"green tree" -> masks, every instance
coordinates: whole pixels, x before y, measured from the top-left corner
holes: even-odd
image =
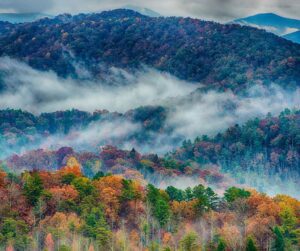
[[[168,186],[166,190],[166,191],[170,198],[170,200],[177,201],[182,201],[186,199],[185,192],[183,190],[179,189],[176,188],[172,186]]]
[[[147,199],[149,202],[151,206],[152,212],[155,218],[157,219],[161,226],[165,226],[168,221],[170,217],[170,209],[169,204],[166,198],[168,196],[164,196],[160,193],[159,189],[155,188],[153,185],[149,184],[147,187]]]
[[[247,239],[246,246],[246,251],[256,251],[258,250],[252,237],[250,235]]]
[[[38,173],[36,172],[33,173],[26,176],[26,178],[25,183],[23,188],[24,192],[25,195],[28,201],[31,205],[35,206],[39,200],[39,199],[43,193],[44,189],[43,188],[43,184],[41,179]]]
[[[225,251],[226,249],[226,242],[221,238],[220,238],[218,243],[217,250],[218,251]]]
[[[197,200],[196,207],[197,211],[201,214],[204,212],[208,211],[215,208],[218,200],[218,198],[217,196],[210,187],[206,188],[202,185],[201,184],[195,187],[194,186],[193,192],[194,198],[198,199]]]
[[[12,243],[17,250],[24,250],[29,246],[30,242],[30,240],[28,236],[29,234],[29,228],[25,222],[21,220],[16,220],[12,218],[6,218],[1,225],[0,230],[0,240],[1,244],[7,245],[8,243]]]
[[[297,224],[298,221],[297,218],[293,212],[291,208],[286,207],[279,214],[281,222],[280,230],[285,240],[287,249],[288,248],[293,249],[293,246],[298,244],[298,242],[300,239],[300,232],[299,228]]]
[[[139,195],[136,192],[132,184],[132,181],[123,179],[125,180],[122,181],[123,185],[123,187],[121,197],[122,202],[127,201],[138,199]]]
[[[251,193],[250,192],[243,189],[242,189],[235,187],[231,187],[225,191],[224,196],[227,202],[231,203],[232,202],[239,198],[246,198],[250,197]]]
[[[154,215],[157,219],[161,226],[165,226],[167,223],[170,217],[170,210],[168,202],[162,199],[158,199],[155,204],[154,207]]]
[[[275,236],[275,239],[273,247],[274,251],[284,251],[285,249],[285,242],[284,237],[281,232],[278,226],[276,226],[273,231]]]
[[[102,208],[98,207],[94,207],[89,209],[90,210],[84,212],[84,217],[85,223],[82,228],[82,231],[85,236],[95,239],[99,246],[102,248],[108,247],[109,244],[111,239],[111,231],[110,231],[106,222]]]
[[[62,183],[65,184],[69,184],[67,185],[71,184],[76,177],[77,176],[73,173],[69,173],[62,176]]]
[[[82,198],[86,196],[91,195],[94,190],[94,187],[90,179],[89,179],[85,177],[77,177],[72,181],[72,185],[75,187],[78,192],[80,197]]]
[[[180,246],[182,251],[195,251],[199,250],[198,237],[196,233],[195,232],[191,232],[189,233],[183,237],[183,238],[180,242]]]

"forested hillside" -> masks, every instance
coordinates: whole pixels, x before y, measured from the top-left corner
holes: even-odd
[[[100,78],[105,72],[107,68],[112,66],[131,70],[142,65],[147,65],[172,74],[182,79],[193,81],[200,81],[221,90],[230,89],[241,91],[248,85],[274,82],[286,88],[293,88],[300,84],[300,46],[261,30],[234,24],[223,25],[217,23],[188,18],[170,17],[153,18],[141,15],[133,11],[121,9],[98,14],[60,15],[53,19],[46,18],[36,22],[16,25],[0,37],[0,55],[12,57],[26,62],[35,68],[46,71],[53,70],[61,76],[67,76],[80,77],[80,68],[86,67],[93,77]]]
[[[183,146],[169,156],[177,160],[194,161],[201,165],[208,164],[216,164],[221,166],[222,170],[230,173],[234,176],[239,178],[240,182],[247,182],[247,178],[251,177],[251,175],[258,174],[262,177],[274,177],[275,173],[280,175],[281,179],[293,180],[299,184],[300,164],[300,115],[299,110],[293,112],[287,109],[277,117],[268,116],[264,119],[254,119],[247,122],[243,125],[236,125],[227,129],[224,133],[220,133],[212,137],[204,136],[196,138],[193,142],[189,141],[184,141]]]
[[[78,151],[78,146],[74,149],[66,146],[56,150],[32,150],[20,155],[14,155],[6,159],[7,169],[19,172],[23,170],[55,170],[65,164],[68,157],[74,156],[82,163],[83,173],[89,177],[93,177],[100,170],[117,174],[123,174],[127,178],[141,179],[159,185],[166,184],[169,178],[189,177],[196,182],[200,180],[205,183],[214,185],[224,189],[231,182],[230,177],[234,178],[236,183],[248,185],[266,192],[278,189],[285,189],[288,193],[296,194],[294,186],[299,185],[300,169],[300,114],[298,110],[292,111],[287,109],[275,118],[271,115],[261,119],[252,119],[242,125],[235,125],[212,137],[205,135],[197,137],[193,142],[185,140],[180,148],[161,157],[157,155],[154,149],[150,150],[151,154],[140,154],[138,149],[122,150],[114,146],[103,147],[105,141],[97,141],[95,145],[91,144],[82,151]],[[2,124],[2,146],[16,143],[20,144],[20,148],[29,144],[30,140],[39,139],[32,128],[39,128],[40,124],[36,125],[32,123],[30,128],[18,128],[16,121],[21,125],[25,126],[27,121],[48,121],[40,118],[58,116],[62,118],[66,118],[70,120],[56,120],[57,124],[42,123],[44,130],[50,126],[59,129],[62,134],[67,125],[72,122],[74,126],[84,125],[96,115],[74,111],[50,114],[44,114],[37,118],[32,115],[31,120],[27,120],[30,114],[19,111],[6,110],[1,113],[11,114],[10,120]],[[155,116],[140,118],[145,127],[134,134],[117,138],[113,143],[122,145],[122,141],[130,140],[134,142],[139,140],[144,144],[148,141],[152,142],[163,133],[164,121]],[[137,111],[133,110],[127,114],[138,115]],[[174,145],[179,142],[179,138],[174,137]],[[141,114],[146,115],[146,107],[139,111],[145,111]],[[148,111],[163,111],[148,108]],[[47,131],[48,137],[51,138],[51,132]],[[270,184],[276,179],[276,184]],[[59,132],[53,131],[54,135]],[[28,116],[22,117],[25,113]],[[73,137],[77,137],[76,133]]]
[[[152,185],[143,185],[137,180],[127,180],[121,176],[99,173],[90,179],[82,175],[80,165],[74,157],[69,157],[65,166],[54,172],[41,171],[25,172],[18,176],[12,173],[1,171],[0,188],[1,205],[0,209],[1,217],[0,228],[1,248],[8,250],[157,250],[265,250],[269,249],[280,250],[284,247],[288,250],[296,250],[299,245],[299,218],[300,202],[288,196],[280,195],[273,198],[255,191],[232,187],[228,188],[223,195],[218,195],[209,187],[198,185],[182,190],[169,185],[165,190],[159,189]]]
[[[28,151],[31,148],[37,147],[57,136],[56,141],[68,136],[68,140],[75,141],[81,136],[91,134],[92,138],[90,136],[91,143],[85,138],[84,143],[88,146],[86,150],[108,144],[122,146],[127,142],[132,142],[138,145],[155,143],[157,135],[170,135],[169,142],[180,143],[180,138],[173,137],[171,128],[165,127],[166,111],[163,107],[149,106],[147,107],[142,107],[131,110],[123,114],[115,112],[111,113],[106,110],[100,110],[92,113],[76,110],[62,111],[51,113],[43,113],[37,116],[21,110],[16,110],[8,109],[0,111],[0,146],[2,150],[0,156],[3,157],[12,153],[18,152],[25,147]]]

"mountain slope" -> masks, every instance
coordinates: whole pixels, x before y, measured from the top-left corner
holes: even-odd
[[[286,35],[282,37],[284,37],[284,38],[292,41],[296,43],[299,43],[300,45],[300,30]]]
[[[292,32],[293,31],[300,29],[300,20],[287,18],[285,17],[280,16],[273,13],[261,13],[263,14],[259,14],[243,18],[237,19],[232,22],[237,23],[244,25],[255,26],[253,27],[261,28],[278,35],[284,35]]]
[[[213,137],[204,136],[196,138],[194,142],[189,141],[185,141],[181,147],[170,155],[170,158],[180,161],[188,162],[193,161],[201,165],[214,164],[219,165],[223,171],[230,173],[240,183],[244,183],[259,188],[271,186],[275,190],[275,186],[279,185],[283,189],[290,189],[290,193],[299,194],[295,188],[299,186],[300,168],[300,110],[292,112],[287,109],[278,116],[274,117],[270,115],[263,119],[253,119],[248,121],[242,126],[236,125],[229,128],[224,132],[218,134]],[[277,185],[273,184],[276,179]]]
[[[300,84],[300,46],[266,32],[249,27],[242,27],[236,24],[226,25],[194,19],[173,17],[165,18],[153,18],[144,16],[132,11],[122,9],[98,14],[78,15],[73,17],[69,15],[61,15],[53,19],[44,19],[36,22],[17,25],[9,33],[0,37],[0,55],[10,56],[27,62],[35,68],[46,71],[53,70],[61,76],[69,76],[80,77],[73,62],[80,63],[86,67],[94,77],[101,77],[106,67],[112,66],[132,70],[144,64],[172,74],[182,79],[200,82],[223,90],[228,88],[238,91],[244,90],[246,85],[251,85],[255,83],[266,84],[273,82],[285,87],[292,87]]]
[[[61,166],[66,158],[71,154],[81,161],[85,174],[91,177],[96,174],[90,164],[100,161],[105,172],[120,173],[127,173],[131,170],[140,172],[144,178],[156,183],[163,182],[165,175],[188,175],[201,178],[214,184],[226,182],[224,173],[228,174],[240,184],[246,184],[266,192],[284,192],[299,197],[299,192],[294,189],[299,186],[300,178],[300,110],[292,111],[286,110],[278,116],[268,116],[262,119],[253,119],[240,126],[236,125],[229,128],[225,131],[212,137],[204,135],[195,139],[193,143],[186,139],[180,148],[160,158],[155,154],[141,156],[136,150],[130,152],[121,150],[113,146],[102,147],[106,144],[116,145],[116,141],[109,141],[112,131],[105,131],[107,140],[100,140],[101,133],[93,134],[93,142],[88,142],[93,146],[78,152],[78,148],[64,147],[57,151],[48,151],[46,146],[41,150],[28,151],[30,142],[37,138],[38,133],[44,135],[44,140],[50,141],[48,135],[62,135],[75,128],[81,128],[82,132],[87,134],[86,125],[98,121],[97,127],[105,127],[105,121],[110,120],[117,116],[124,116],[127,120],[143,122],[144,128],[133,135],[127,134],[121,141],[127,138],[136,141],[142,140],[144,144],[151,139],[149,135],[159,138],[161,137],[164,120],[163,110],[159,108],[141,108],[129,112],[125,115],[101,112],[91,114],[74,110],[70,111],[51,113],[35,116],[25,112],[10,110],[1,111],[0,116],[2,122],[0,126],[0,146],[11,145],[16,148],[16,144],[25,144],[26,150],[25,154],[18,155],[14,154],[7,159],[7,165],[11,170],[40,169],[55,170]],[[68,136],[77,139],[80,144],[85,145],[89,139],[86,135],[80,142],[80,133],[73,133]],[[157,153],[157,148],[152,145],[151,152]],[[125,127],[125,118],[121,123]],[[59,149],[55,145],[53,149]],[[118,129],[114,126],[113,131]],[[65,139],[64,143],[69,146]],[[96,144],[97,140],[102,142]]]

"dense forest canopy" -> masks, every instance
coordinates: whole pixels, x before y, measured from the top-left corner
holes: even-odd
[[[93,77],[100,78],[104,74],[107,68],[112,66],[120,68],[133,69],[143,65],[147,65],[172,74],[182,79],[204,83],[220,90],[231,89],[242,92],[245,86],[250,86],[254,84],[269,84],[273,82],[285,88],[294,88],[300,84],[300,46],[267,32],[253,28],[234,24],[223,25],[217,23],[188,18],[170,17],[153,18],[141,15],[133,11],[119,9],[98,14],[60,15],[53,19],[46,18],[35,22],[16,25],[12,26],[1,22],[0,55],[19,59],[38,69],[46,71],[53,70],[61,76],[67,76],[80,77],[79,69],[85,66]]]
[[[179,189],[173,186],[168,186],[165,190],[157,188],[151,184],[143,185],[137,180],[129,180],[117,175],[106,174],[100,171],[92,178],[87,178],[82,174],[80,165],[76,158],[69,156],[65,166],[54,172],[40,171],[25,172],[18,176],[10,172],[1,171],[0,186],[1,204],[0,208],[1,216],[0,228],[1,248],[8,250],[103,250],[107,249],[122,250],[204,250],[266,250],[270,248],[277,250],[296,250],[299,245],[299,216],[300,202],[288,196],[280,195],[272,198],[264,194],[236,187],[230,187],[221,195],[217,195],[211,187],[206,187],[200,184],[184,189]]]

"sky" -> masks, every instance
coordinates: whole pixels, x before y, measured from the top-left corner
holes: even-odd
[[[222,22],[226,22],[239,17],[243,17],[259,13],[273,12],[283,16],[294,18],[300,18],[300,0],[162,0],[150,0],[152,1],[139,0],[60,0],[0,0],[0,12],[15,12],[20,13],[41,12],[49,14],[70,13],[74,14],[82,12],[92,12],[119,8],[130,4],[136,6],[149,8],[163,15],[170,16],[187,16],[210,20],[214,20]]]

